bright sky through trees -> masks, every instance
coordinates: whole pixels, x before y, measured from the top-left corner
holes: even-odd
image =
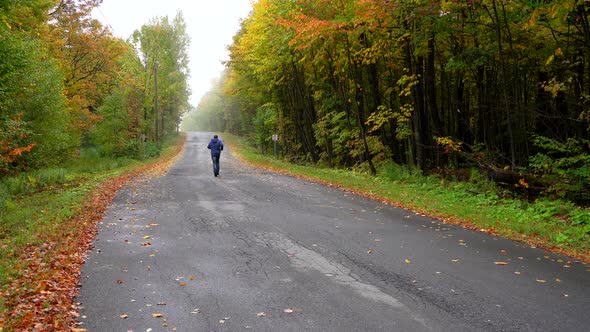
[[[104,0],[98,9],[92,14],[104,24],[111,27],[115,36],[127,39],[136,30],[156,16],[168,16],[171,20],[175,16],[178,10],[182,11],[187,24],[191,42],[189,53],[191,76],[189,83],[192,93],[190,100],[192,104],[196,106],[203,95],[210,89],[212,80],[218,77],[223,68],[222,61],[228,60],[227,46],[231,44],[233,35],[239,30],[240,20],[246,18],[251,9],[251,0],[245,0],[187,1],[183,0]]]

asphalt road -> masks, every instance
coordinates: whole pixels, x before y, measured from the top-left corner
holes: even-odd
[[[207,143],[211,136],[206,133],[189,133],[184,155],[166,176],[132,185],[122,190],[114,200],[101,224],[99,235],[83,269],[80,294],[82,328],[96,331],[590,331],[590,266],[525,245],[450,225],[332,188],[253,168],[240,163],[226,147],[221,158],[221,176],[214,178]]]

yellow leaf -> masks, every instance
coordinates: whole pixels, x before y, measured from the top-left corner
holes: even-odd
[[[129,318],[128,317],[128,315],[127,314],[124,314],[120,315],[120,318],[125,319]]]
[[[499,265],[507,265],[510,263],[506,262],[500,262],[502,261],[498,262],[494,262],[494,264]]]
[[[152,317],[157,318],[162,318],[164,315],[161,313],[154,313],[153,312]]]
[[[192,281],[193,280],[195,280],[195,276],[194,275],[190,275],[189,279]]]
[[[541,283],[545,283],[547,281],[543,279],[536,279],[537,282]]]
[[[148,235],[146,235],[142,237],[144,238],[142,239],[149,239],[152,237]]]
[[[409,264],[410,262],[411,264],[411,260],[409,259],[405,259],[405,263]]]
[[[557,278],[556,277],[555,282],[561,282],[561,279]]]
[[[557,56],[563,55],[563,50],[560,48],[559,48],[555,50],[555,55],[559,55]]]

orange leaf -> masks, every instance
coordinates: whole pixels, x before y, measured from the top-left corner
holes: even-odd
[[[510,263],[506,262],[494,262],[495,265],[507,265]]]
[[[156,318],[160,318],[164,316],[162,313],[154,313],[153,312],[152,317]]]

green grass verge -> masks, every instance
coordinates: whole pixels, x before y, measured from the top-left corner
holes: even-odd
[[[463,182],[443,180],[439,177],[429,176],[413,173],[395,164],[386,164],[379,171],[377,177],[351,171],[323,168],[316,165],[298,165],[275,159],[271,156],[264,156],[243,142],[241,138],[225,133],[224,140],[232,146],[235,153],[244,160],[255,165],[338,186],[380,200],[438,218],[451,223],[460,224],[470,228],[525,242],[586,261],[590,261],[590,209],[578,207],[568,201],[543,199],[532,202],[516,199],[504,199],[498,196],[496,186],[475,172],[471,182]]]
[[[70,164],[58,169],[42,170],[12,178],[0,179],[0,287],[4,287],[21,274],[26,262],[21,262],[21,254],[28,247],[41,245],[48,239],[55,238],[56,241],[66,241],[69,239],[58,239],[63,233],[60,228],[64,221],[74,216],[81,211],[81,203],[92,191],[109,179],[116,177],[148,163],[154,162],[157,158],[140,161],[128,159],[112,159],[101,157],[92,152],[84,152],[78,159]],[[168,142],[161,155],[166,155],[178,141]],[[5,310],[3,302],[0,298],[0,313]]]

